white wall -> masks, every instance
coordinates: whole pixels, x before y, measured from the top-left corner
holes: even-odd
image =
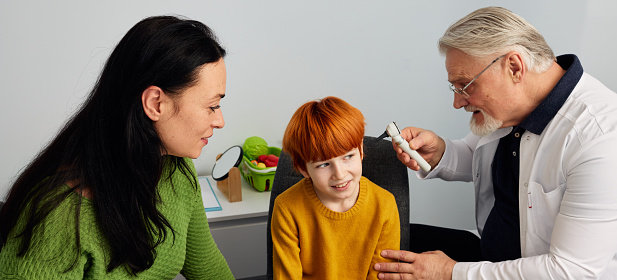
[[[287,122],[296,108],[306,101],[331,95],[339,96],[363,111],[367,124],[367,134],[376,136],[382,133],[387,123],[395,121],[402,126],[412,125],[430,129],[447,138],[463,137],[468,131],[469,114],[452,108],[452,94],[448,89],[443,59],[436,50],[436,41],[451,23],[473,10],[486,5],[502,5],[525,17],[543,33],[556,54],[577,53],[585,69],[613,89],[617,89],[616,69],[617,58],[611,48],[617,41],[617,17],[613,16],[617,3],[611,0],[577,1],[444,1],[192,1],[40,1],[0,1],[0,132],[0,199],[6,194],[14,177],[53,136],[59,128],[83,101],[111,50],[129,28],[144,17],[163,14],[180,14],[204,22],[215,30],[230,54],[227,58],[228,82],[227,96],[222,103],[226,126],[215,134],[196,163],[199,175],[209,174],[217,154],[251,136],[261,136],[271,145],[280,147],[282,135]],[[473,190],[470,184],[419,180],[411,176],[411,221],[457,228],[475,228]]]

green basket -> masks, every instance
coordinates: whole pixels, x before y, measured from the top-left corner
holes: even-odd
[[[266,191],[270,191],[272,186],[276,170],[277,167],[268,167],[264,168],[258,167],[250,161],[247,157],[243,155],[242,161],[239,168],[244,179],[250,184],[257,190],[261,192]],[[281,149],[276,147],[268,147],[268,154],[272,154],[278,156],[280,156]]]

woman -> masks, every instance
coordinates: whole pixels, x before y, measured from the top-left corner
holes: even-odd
[[[187,278],[234,279],[226,263],[210,234],[194,167],[190,158],[197,158],[215,128],[223,128],[224,122],[219,103],[225,93],[226,73],[224,60],[225,52],[210,29],[200,22],[169,16],[145,18],[129,30],[113,51],[85,104],[52,141],[17,178],[0,213],[0,242],[3,246],[0,255],[0,278],[15,277],[38,279],[83,278],[101,279],[138,277],[152,279],[174,278],[180,272]]]

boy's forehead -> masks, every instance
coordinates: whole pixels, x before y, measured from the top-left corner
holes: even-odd
[[[312,163],[319,162],[323,162],[338,158],[340,158],[348,155],[353,152],[356,152],[360,150],[358,147],[355,147],[350,150],[343,153],[326,159],[322,159],[319,157],[314,159],[310,159],[306,161],[307,164]]]

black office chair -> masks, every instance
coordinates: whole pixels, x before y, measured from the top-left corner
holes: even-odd
[[[363,176],[367,178],[376,184],[392,193],[395,197],[399,212],[401,232],[401,241],[400,248],[408,251],[410,239],[409,212],[409,183],[407,167],[401,163],[398,159],[390,141],[384,140],[379,140],[370,136],[364,136],[364,145]],[[302,179],[302,175],[294,171],[290,156],[286,152],[281,152],[271,191],[267,229],[267,279],[273,279],[272,256],[272,246],[271,225],[272,211],[276,197],[290,187]]]

